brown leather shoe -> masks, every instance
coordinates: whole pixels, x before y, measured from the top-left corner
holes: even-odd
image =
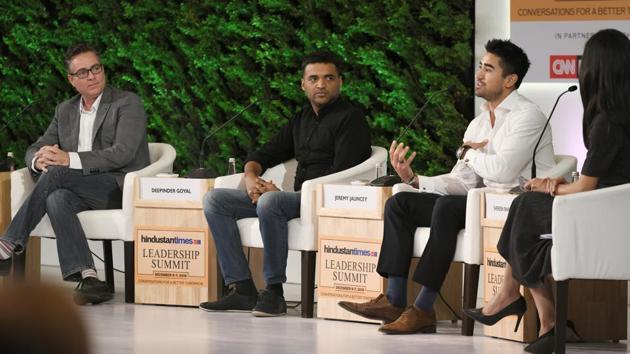
[[[404,309],[396,307],[390,303],[384,294],[380,294],[379,296],[364,303],[356,303],[345,301],[340,301],[338,305],[348,311],[363,317],[374,320],[384,321],[387,323],[394,321],[402,314]]]
[[[379,331],[389,334],[398,334],[427,333],[436,333],[436,317],[435,312],[429,312],[419,309],[412,305],[407,307],[398,319],[391,323],[383,325],[379,329]]]

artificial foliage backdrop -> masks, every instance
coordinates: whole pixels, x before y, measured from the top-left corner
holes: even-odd
[[[149,141],[170,142],[177,150],[176,171],[183,173],[197,166],[202,139],[210,132],[253,101],[259,101],[207,141],[201,164],[213,167],[220,173],[226,173],[228,157],[236,157],[240,167],[247,152],[267,141],[306,100],[299,86],[301,76],[300,61],[304,54],[321,48],[337,52],[346,62],[342,94],[366,112],[372,131],[373,145],[389,146],[432,93],[452,87],[450,91],[435,96],[422,115],[402,139],[418,152],[414,166],[419,173],[432,174],[446,172],[454,161],[454,152],[472,115],[472,0],[377,1],[333,0],[185,1],[41,1],[3,0],[0,6],[0,152],[13,151],[21,164],[26,147],[41,135],[53,117],[55,105],[76,94],[67,81],[63,61],[65,50],[75,42],[88,42],[99,48],[110,85],[135,92],[142,97],[149,120]]]

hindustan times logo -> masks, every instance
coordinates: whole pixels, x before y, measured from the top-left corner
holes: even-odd
[[[324,252],[327,253],[339,254],[359,256],[374,257],[378,257],[378,252],[363,249],[342,247],[340,248],[337,246],[332,247],[330,246],[324,245]]]
[[[146,243],[150,243],[173,244],[196,245],[201,245],[201,240],[197,239],[174,237],[167,237],[147,236],[141,235],[141,242]]]

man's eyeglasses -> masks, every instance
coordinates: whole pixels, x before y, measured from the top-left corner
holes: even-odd
[[[103,69],[103,65],[99,63],[95,64],[88,69],[84,68],[79,70],[74,73],[70,73],[70,75],[74,76],[80,79],[84,79],[88,77],[90,71],[93,75],[95,75],[101,73]]]

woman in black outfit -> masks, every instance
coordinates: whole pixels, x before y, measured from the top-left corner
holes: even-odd
[[[531,192],[524,193],[514,200],[497,246],[500,253],[508,262],[503,286],[485,308],[464,310],[468,316],[487,325],[492,325],[505,316],[518,315],[517,327],[527,306],[519,291],[520,284],[529,287],[540,318],[539,339],[524,349],[530,353],[551,353],[553,349],[555,319],[554,302],[550,284],[551,268],[550,253],[553,241],[546,239],[540,239],[539,235],[551,233],[552,202],[555,196],[583,192],[630,182],[630,40],[622,33],[612,28],[596,32],[586,43],[578,74],[583,108],[583,139],[588,151],[579,180],[570,184],[562,178],[538,178],[530,180],[526,186]]]

